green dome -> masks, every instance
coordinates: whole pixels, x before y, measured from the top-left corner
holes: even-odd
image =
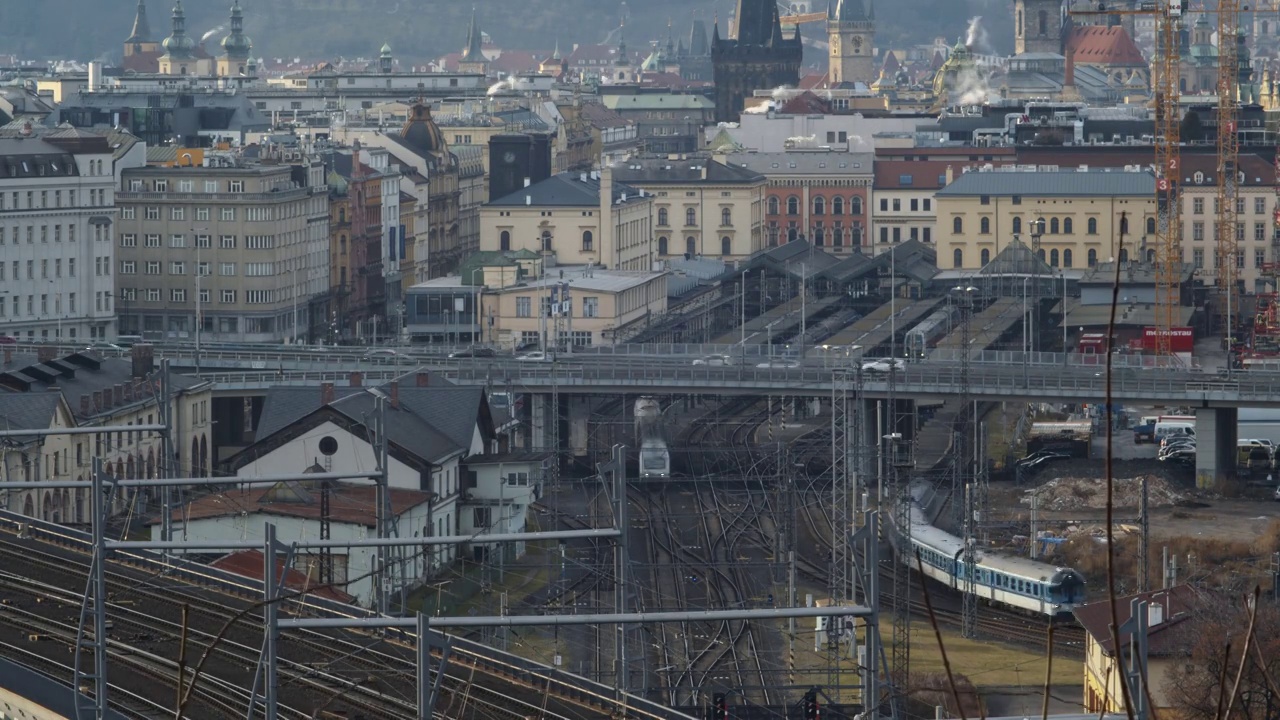
[[[221,41],[221,46],[228,55],[237,55],[248,56],[252,48],[252,42],[250,38],[242,34],[230,34]]]
[[[389,43],[384,43],[380,51],[381,56],[385,57],[389,57],[392,53],[392,49]]]

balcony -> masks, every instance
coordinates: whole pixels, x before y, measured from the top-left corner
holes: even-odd
[[[263,193],[212,193],[178,192],[120,191],[116,192],[116,201],[130,201],[179,202],[196,204],[250,202],[256,203],[267,202],[281,202],[306,198],[309,194],[309,188],[296,188],[294,189]]]

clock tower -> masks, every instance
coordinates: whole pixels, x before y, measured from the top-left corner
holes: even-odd
[[[874,39],[875,29],[873,0],[839,0],[838,4],[829,4],[828,18],[829,56],[829,79],[832,84],[860,82],[870,86],[876,78],[876,63],[874,55]]]

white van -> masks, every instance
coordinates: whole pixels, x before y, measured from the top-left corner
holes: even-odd
[[[1195,432],[1194,423],[1178,421],[1177,422],[1165,421],[1155,423],[1154,432],[1157,441],[1169,436],[1176,435],[1184,435],[1195,436]]]

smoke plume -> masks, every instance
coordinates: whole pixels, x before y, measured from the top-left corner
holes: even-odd
[[[995,54],[993,49],[990,44],[989,36],[985,28],[982,24],[982,16],[974,16],[969,21],[966,33],[965,45],[973,52],[981,54]]]
[[[199,45],[202,45],[217,34],[222,32],[227,28],[223,25],[219,25],[207,31],[204,35],[202,35],[199,41]]]

